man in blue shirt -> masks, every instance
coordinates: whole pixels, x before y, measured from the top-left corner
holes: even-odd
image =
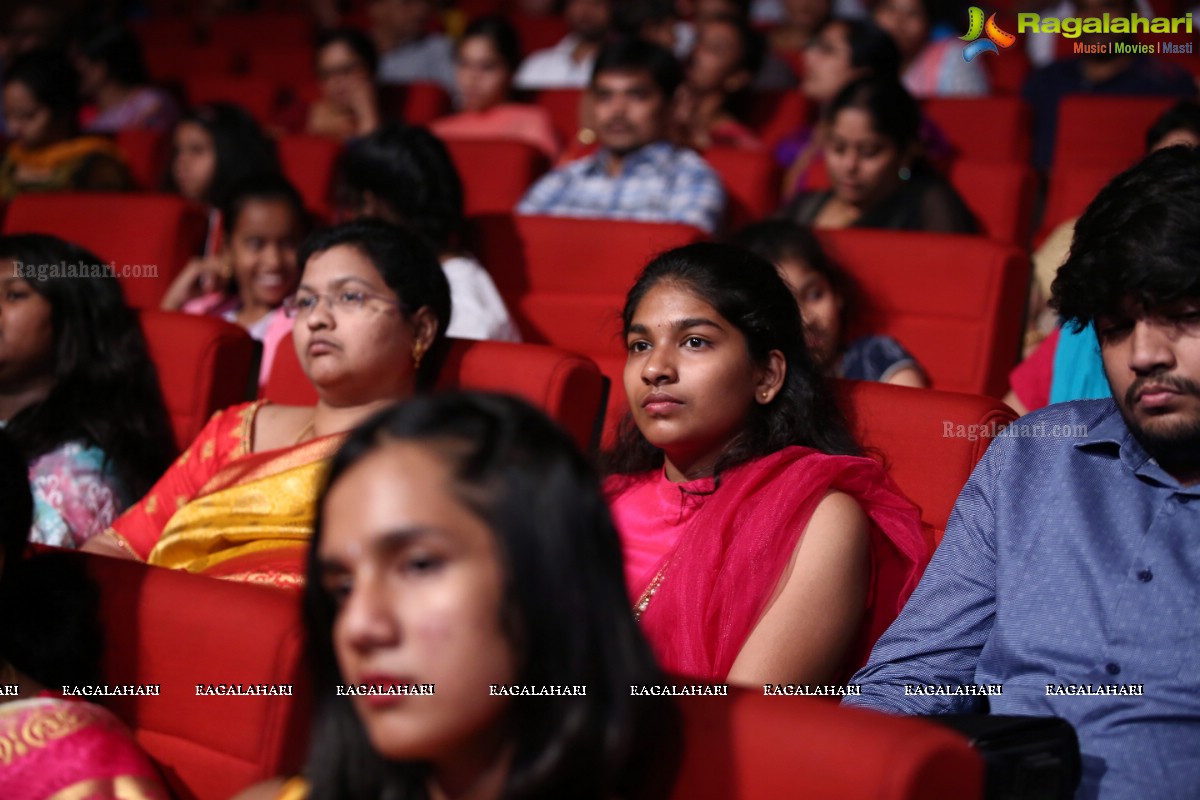
[[[629,39],[606,46],[597,59],[588,93],[594,125],[600,148],[595,154],[570,163],[542,177],[518,204],[517,213],[691,224],[710,233],[718,227],[725,207],[725,194],[718,176],[696,152],[672,145],[666,138],[672,98],[682,78],[682,69],[670,51],[644,41]]]
[[[985,712],[1063,717],[1076,727],[1084,760],[1079,798],[1195,798],[1200,779],[1200,152],[1179,146],[1156,152],[1109,184],[1080,218],[1069,258],[1053,283],[1054,306],[1070,324],[1095,323],[1112,398],[1051,405],[1021,419],[995,439],[959,497],[941,545],[903,612],[876,645],[868,665],[853,678],[862,693],[846,703],[907,714]],[[1002,692],[984,698],[976,692],[998,684]]]

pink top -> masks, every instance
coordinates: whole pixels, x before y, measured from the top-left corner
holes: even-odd
[[[482,112],[462,112],[436,120],[430,126],[432,132],[439,137],[455,139],[509,139],[529,144],[547,156],[551,163],[555,163],[561,150],[549,113],[539,106],[515,103],[505,103]]]
[[[278,345],[292,329],[293,320],[287,317],[281,307],[273,310],[253,325],[247,329],[251,336],[262,344],[263,350],[260,366],[259,385],[264,386],[269,376]],[[218,317],[236,324],[236,315],[242,306],[238,296],[215,292],[192,299],[184,304],[181,310],[186,313]]]

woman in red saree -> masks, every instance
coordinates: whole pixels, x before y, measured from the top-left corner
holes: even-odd
[[[293,339],[300,362],[318,394],[316,407],[278,406],[262,401],[230,408],[215,415],[193,443],[140,502],[115,521],[112,528],[85,549],[229,579],[291,585],[301,583],[303,554],[312,532],[314,503],[327,463],[350,429],[379,409],[405,398],[434,379],[445,340],[443,331],[450,318],[449,288],[436,257],[412,234],[379,220],[358,220],[312,235],[301,251],[302,276],[298,292],[287,305],[294,318]]]
[[[752,685],[768,683],[827,683],[850,676],[914,589],[928,557],[917,511],[875,462],[862,456],[807,349],[796,304],[772,264],[732,245],[701,243],[666,252],[648,265],[627,297],[623,317],[628,352],[624,381],[632,412],[623,423],[606,488],[622,538],[631,601],[661,664],[669,672],[715,681]]]

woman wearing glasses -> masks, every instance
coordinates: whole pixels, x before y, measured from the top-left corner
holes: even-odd
[[[294,320],[293,337],[298,357],[319,398],[315,407],[278,406],[262,401],[229,408],[215,415],[189,448],[137,505],[121,516],[107,533],[92,540],[87,549],[228,579],[288,585],[301,583],[304,551],[312,532],[314,502],[324,470],[346,433],[377,410],[409,396],[433,382],[440,362],[450,313],[450,290],[436,257],[417,237],[393,225],[377,220],[357,220],[313,235],[301,249],[302,276],[297,294],[286,306]]]

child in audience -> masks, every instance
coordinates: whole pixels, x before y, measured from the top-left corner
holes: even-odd
[[[8,200],[23,192],[76,191],[113,191],[131,188],[132,181],[115,145],[104,137],[79,135],[78,119],[80,110],[79,76],[65,56],[55,51],[38,50],[17,57],[5,70],[2,78],[4,114],[8,136],[12,140],[0,165],[0,199]]]
[[[538,149],[552,163],[558,158],[561,148],[547,111],[540,106],[511,102],[513,77],[521,61],[521,50],[517,32],[508,20],[499,15],[477,18],[467,26],[456,50],[456,75],[460,112],[437,120],[431,124],[431,130],[442,139],[506,139],[524,142]]]
[[[472,393],[423,396],[384,412],[353,432],[332,462],[309,555],[304,614],[314,655],[317,704],[306,774],[283,789],[264,784],[241,798],[357,798],[462,796],[449,787],[471,786],[473,798],[530,797],[594,800],[666,796],[674,765],[679,723],[672,702],[631,696],[630,687],[664,682],[626,604],[619,543],[595,473],[564,432],[533,407],[516,398]],[[433,685],[437,693],[381,703],[379,696],[342,697],[339,685]],[[579,686],[586,694],[511,698],[492,693],[493,687]]]
[[[405,226],[423,238],[438,255],[450,286],[454,316],[446,333],[450,337],[481,340],[520,341],[519,332],[489,274],[473,256],[460,249],[460,235],[463,222],[463,195],[461,179],[443,143],[422,127],[391,124],[351,144],[339,159],[337,196],[340,213],[345,217],[372,216]]]
[[[246,178],[231,188],[221,214],[223,226],[222,248],[219,256],[194,258],[174,281],[162,301],[162,308],[219,317],[242,326],[263,346],[259,383],[264,384],[269,375],[276,348],[293,326],[282,309],[283,301],[293,294],[299,281],[297,251],[307,229],[307,217],[301,197],[291,184],[279,174],[266,173]]]
[[[259,173],[280,171],[276,148],[249,113],[233,103],[216,102],[193,107],[176,126],[173,141],[173,151],[165,188],[195,202],[211,207],[220,207],[233,184],[250,175]]]
[[[321,88],[321,97],[309,107],[305,129],[306,133],[346,140],[371,133],[379,126],[381,117],[378,94],[375,82],[378,59],[374,45],[366,34],[354,28],[341,28],[322,32],[318,35],[315,52],[317,78]]]
[[[111,133],[127,129],[148,129],[166,132],[174,126],[179,117],[179,107],[167,91],[151,86],[138,39],[128,30],[120,26],[108,26],[97,32],[92,31],[78,40],[75,46],[75,65],[81,78],[80,91],[92,105],[89,109],[85,129],[93,132]]]
[[[827,257],[810,229],[787,221],[775,220],[750,225],[733,236],[731,240],[775,265],[798,303],[803,321],[806,342],[815,359],[829,375],[840,378],[883,382],[915,387],[927,387],[927,381],[915,358],[895,339],[882,335],[868,335],[847,340],[858,292],[851,277]]]
[[[744,685],[833,682],[850,674],[900,609],[917,582],[928,557],[917,511],[874,461],[860,456],[824,377],[806,348],[797,304],[773,265],[740,247],[703,242],[669,251],[649,263],[628,295],[622,317],[628,354],[623,378],[631,412],[622,422],[606,488],[623,542],[627,583],[635,610],[662,666],[669,672]]]
[[[125,305],[119,285],[98,257],[59,238],[37,234],[0,236],[0,422],[24,454],[36,502],[31,539],[38,543],[77,548],[105,529],[132,502],[155,482],[174,456],[173,434],[136,315]]]
[[[432,385],[444,354],[444,324],[450,317],[449,287],[435,257],[414,234],[378,220],[361,220],[318,232],[307,240],[297,260],[304,266],[300,286],[286,306],[294,321],[293,340],[299,360],[318,396],[315,406],[281,406],[259,401],[217,412],[187,450],[140,501],[87,546],[87,550],[228,579],[296,587],[302,580],[301,559],[312,533],[314,502],[330,460],[347,432],[381,408]]]
[[[823,119],[826,129],[824,152],[832,188],[799,193],[784,205],[778,216],[818,228],[841,228],[852,227],[954,233],[974,233],[978,229],[972,214],[952,186],[923,157],[919,140],[921,114],[915,100],[896,79],[866,78],[846,86],[825,110]]]
[[[59,686],[100,684],[99,663],[103,641],[95,616],[98,598],[79,561],[59,553],[42,554],[26,560],[23,556],[34,510],[22,456],[10,438],[0,431],[0,578],[0,608],[6,610],[0,623],[0,683],[16,687],[17,695],[0,697],[0,727],[8,736],[0,773],[5,800],[42,800],[53,797],[123,798],[127,800],[166,800],[169,796],[155,769],[123,724],[110,712],[96,704],[62,696]]]

